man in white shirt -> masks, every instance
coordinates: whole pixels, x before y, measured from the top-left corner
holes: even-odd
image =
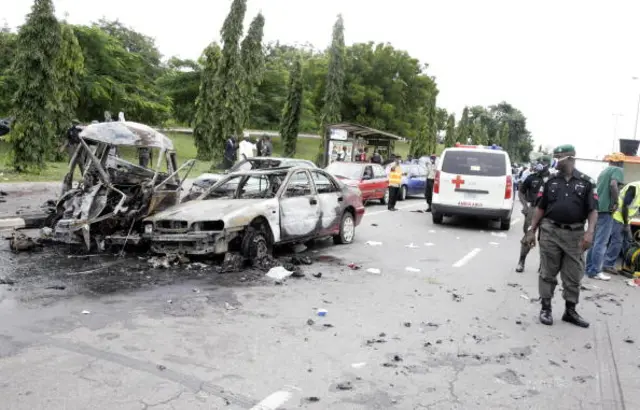
[[[425,193],[425,198],[427,202],[428,206],[427,212],[431,212],[431,208],[434,183],[437,165],[436,162],[436,155],[432,154],[429,158],[429,160],[426,164],[427,172],[426,178]]]
[[[248,135],[244,135],[242,140],[239,144],[239,159],[241,160],[250,158],[254,157],[256,148],[255,144],[251,143]]]

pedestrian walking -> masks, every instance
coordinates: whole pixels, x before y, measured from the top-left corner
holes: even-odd
[[[584,271],[583,253],[591,246],[597,219],[597,203],[598,199],[595,183],[592,179],[575,169],[575,148],[571,145],[563,145],[556,148],[553,152],[558,173],[550,177],[540,190],[538,203],[525,239],[526,243],[531,247],[535,246],[536,232],[540,229],[539,239],[541,267],[539,277],[539,290],[541,301],[540,322],[546,325],[553,325],[551,301],[557,284],[557,277],[560,272],[563,283],[563,297],[565,301],[565,310],[562,320],[584,328],[589,327],[589,323],[577,313],[576,306],[579,302],[580,286]],[[586,231],[584,224],[588,222]]]
[[[598,177],[597,181],[598,205],[598,218],[594,236],[594,242],[592,247],[587,254],[585,274],[590,278],[607,281],[610,277],[602,272],[604,259],[607,248],[612,236],[614,224],[613,215],[617,208],[619,195],[619,188],[623,183],[624,179],[623,168],[622,168],[625,157],[623,153],[614,153],[609,156],[609,166],[602,171]]]
[[[615,268],[616,262],[621,253],[624,255],[629,248],[633,240],[630,224],[630,220],[637,215],[640,207],[640,181],[636,181],[628,184],[621,190],[618,200],[618,206],[612,217],[613,221],[613,226],[610,241],[605,254],[602,270],[608,273],[619,274],[618,270]]]
[[[428,207],[426,211],[431,212],[432,210],[431,203],[432,205],[433,189],[436,171],[436,158],[435,154],[432,154],[429,159],[426,165],[427,170],[426,175],[425,193],[425,197]]]
[[[549,167],[551,163],[551,157],[544,156],[539,159],[539,162],[534,169],[534,173],[530,174],[520,185],[518,193],[518,197],[522,205],[522,212],[525,217],[523,227],[523,231],[525,235],[530,227],[535,210],[539,192],[541,187],[545,183],[549,176]],[[526,258],[531,248],[527,244],[525,240],[521,245],[519,260],[515,271],[520,273],[524,271]]]
[[[251,142],[248,134],[243,134],[243,140],[238,144],[239,156],[240,160],[248,159],[254,157],[256,149],[256,145]]]
[[[272,156],[273,148],[272,142],[270,137],[266,135],[263,138],[262,150],[260,155],[264,157],[268,157]]]
[[[402,178],[402,169],[400,164],[401,156],[395,156],[395,160],[390,168],[389,175],[389,193],[388,210],[393,211],[397,210],[395,207],[400,191],[401,184]]]
[[[237,148],[234,138],[230,136],[227,140],[225,144],[225,148],[223,156],[223,168],[226,170],[230,169],[233,165],[235,161]]]

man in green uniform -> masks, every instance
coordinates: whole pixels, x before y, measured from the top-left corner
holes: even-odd
[[[550,177],[543,185],[539,193],[539,201],[525,240],[531,247],[535,246],[535,236],[539,227],[540,254],[541,266],[539,277],[539,290],[541,302],[540,322],[546,325],[553,325],[551,300],[557,283],[557,277],[560,272],[563,283],[563,295],[566,305],[562,320],[584,328],[589,327],[589,323],[576,312],[576,306],[579,301],[580,285],[584,272],[583,253],[592,245],[597,216],[597,195],[595,181],[575,169],[575,148],[571,145],[561,145],[554,150],[554,156],[558,173]],[[585,232],[585,225],[586,220],[588,224]]]
[[[547,156],[543,156],[538,160],[538,164],[534,167],[534,172],[528,175],[524,181],[520,185],[518,196],[522,206],[522,212],[525,216],[525,220],[523,226],[525,237],[529,227],[531,226],[532,219],[536,208],[535,207],[540,189],[549,176],[549,167],[551,163],[551,157]],[[525,261],[530,249],[526,241],[522,241],[519,261],[515,272],[523,272],[525,268]]]

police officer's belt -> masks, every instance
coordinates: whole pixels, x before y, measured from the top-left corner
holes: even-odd
[[[562,229],[567,230],[573,231],[584,230],[584,224],[582,223],[566,224],[559,223],[555,221],[551,220],[548,219],[549,222],[555,226]]]

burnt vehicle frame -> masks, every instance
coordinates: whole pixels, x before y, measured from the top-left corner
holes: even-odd
[[[195,200],[178,205],[143,220],[144,237],[150,242],[151,250],[160,254],[212,255],[239,252],[247,260],[256,260],[268,255],[274,246],[292,243],[304,243],[318,238],[333,237],[335,244],[351,243],[355,235],[355,228],[360,222],[364,214],[364,206],[357,190],[342,183],[323,170],[297,167],[287,167],[233,173],[220,180]],[[258,187],[254,194],[243,196],[247,191],[247,187]],[[226,185],[233,186],[233,180],[237,180],[237,187],[227,189]],[[227,196],[220,197],[221,193],[228,192]],[[252,178],[252,185],[247,184]]]
[[[190,160],[178,167],[176,154],[172,142],[168,137],[145,125],[133,122],[109,122],[87,125],[81,132],[69,164],[69,169],[64,178],[61,194],[44,224],[53,230],[49,239],[55,242],[84,246],[87,250],[103,250],[110,245],[141,244],[140,223],[145,217],[179,203],[183,184],[196,160]],[[133,147],[139,149],[159,149],[158,161],[153,169],[139,166],[118,156],[118,147]],[[77,168],[80,178],[74,188],[72,181]],[[184,177],[179,175],[185,169]]]

